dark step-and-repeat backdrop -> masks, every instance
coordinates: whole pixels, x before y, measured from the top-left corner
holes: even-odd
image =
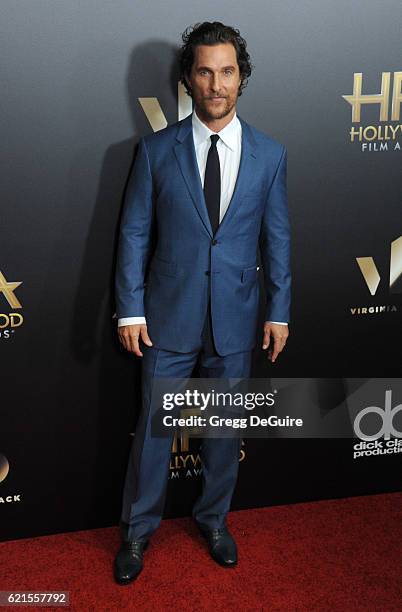
[[[290,335],[286,349],[273,366],[262,349],[255,349],[253,377],[274,379],[290,402],[310,406],[318,427],[308,438],[274,435],[269,439],[245,439],[241,451],[239,480],[232,506],[236,509],[401,490],[402,393],[401,389],[402,227],[401,129],[402,77],[401,36],[402,6],[399,1],[257,0],[242,5],[228,0],[184,3],[180,0],[144,2],[96,0],[1,0],[1,142],[2,146],[0,287],[1,414],[0,445],[0,527],[2,540],[118,524],[128,451],[139,410],[140,360],[122,349],[117,341],[113,294],[117,231],[126,183],[138,138],[187,116],[193,108],[179,81],[176,60],[181,33],[194,22],[218,20],[241,29],[255,68],[236,109],[241,117],[288,147],[288,191],[292,230],[293,299]],[[202,482],[197,440],[178,435],[173,445],[165,516],[187,515]],[[355,436],[335,435],[335,418],[345,419],[352,399],[359,407],[351,423]]]

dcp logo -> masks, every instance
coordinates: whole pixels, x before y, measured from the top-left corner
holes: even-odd
[[[354,430],[356,434],[360,439],[369,441],[378,439],[382,437],[386,440],[389,440],[391,435],[396,438],[402,438],[402,431],[398,431],[394,426],[394,419],[396,414],[402,411],[402,403],[392,408],[392,390],[386,390],[385,397],[385,408],[381,408],[376,406],[370,406],[365,408],[357,414],[354,423]],[[368,435],[363,432],[361,428],[361,421],[367,414],[375,414],[379,415],[382,425],[378,432],[372,435]]]

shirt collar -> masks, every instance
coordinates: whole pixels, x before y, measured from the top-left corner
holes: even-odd
[[[201,121],[194,108],[192,115],[192,122],[194,143],[195,147],[209,139],[212,134],[218,133],[224,144],[234,151],[238,148],[238,142],[239,144],[238,136],[241,129],[241,125],[236,113],[236,112],[231,120],[223,129],[218,132],[212,130]]]

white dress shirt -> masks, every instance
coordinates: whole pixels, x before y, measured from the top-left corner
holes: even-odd
[[[242,130],[241,125],[236,113],[228,124],[218,132],[215,132],[202,122],[194,109],[192,115],[192,121],[193,137],[196,155],[202,186],[204,186],[204,179],[208,153],[211,144],[210,135],[218,133],[220,137],[217,142],[217,149],[219,158],[221,174],[221,189],[220,212],[219,222],[221,222],[228,208],[235,186],[240,163],[241,151]],[[127,317],[118,319],[118,326],[134,324],[146,324],[146,317]],[[286,325],[287,323],[282,322],[271,322]]]

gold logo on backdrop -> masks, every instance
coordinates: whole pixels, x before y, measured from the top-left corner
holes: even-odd
[[[171,451],[172,455],[170,463],[170,479],[179,478],[181,474],[186,477],[196,477],[200,476],[202,471],[201,466],[201,459],[199,453],[191,452],[190,445],[190,437],[199,435],[201,432],[200,428],[195,427],[193,428],[188,427],[179,429],[175,432]],[[185,418],[191,416],[199,416],[201,413],[199,408],[187,408],[180,411],[181,418]]]
[[[7,282],[7,281],[0,270],[0,293],[4,293],[3,294],[9,304],[11,308],[23,308],[20,302],[14,293],[15,289],[22,284],[22,281]]]
[[[342,95],[343,99],[352,106],[352,123],[360,123],[362,105],[378,105],[380,122],[394,121],[400,121],[402,98],[402,71],[395,71],[393,75],[392,96],[391,92],[391,72],[383,72],[381,78],[381,89],[379,93],[362,93],[363,85],[363,73],[354,73],[353,88],[353,93],[348,95]],[[358,127],[352,126],[350,130],[350,138],[351,142],[357,141],[361,143],[362,151],[388,151],[388,140],[393,146],[393,150],[401,150],[400,143],[395,141],[402,135],[402,124],[392,125],[388,124],[360,126]]]
[[[195,426],[193,427],[187,427],[176,431],[173,438],[173,442],[171,450],[172,454],[169,467],[170,469],[170,479],[177,479],[181,476],[186,478],[193,477],[197,477],[201,476],[202,470],[202,464],[199,452],[195,453],[191,451],[191,438],[194,437],[200,438],[205,428]],[[180,411],[180,417],[185,418],[191,416],[200,416],[202,413],[199,408],[187,408]],[[245,459],[244,441],[242,441],[242,447],[240,451],[239,462]]]
[[[9,472],[9,463],[5,455],[0,453],[0,482],[4,481],[7,476]]]
[[[12,337],[14,333],[14,328],[20,327],[23,323],[23,317],[19,312],[0,313],[0,339],[7,339]],[[1,271],[0,274],[0,291],[12,309],[21,309],[22,305],[15,294],[15,290],[22,284],[22,281],[7,281]]]
[[[168,123],[158,100],[156,97],[139,97],[138,99],[147,118],[154,132],[156,132],[168,126]],[[178,85],[178,120],[184,119],[186,117],[192,112],[192,99],[187,94],[183,84],[179,82]]]
[[[389,287],[390,293],[397,294],[402,294],[402,287],[400,283],[397,287],[397,282],[402,280],[402,235],[391,243],[390,256]],[[356,257],[356,261],[369,291],[372,297],[376,294],[381,278],[380,274],[373,258],[374,257]],[[365,306],[355,306],[350,308],[351,315],[371,315],[398,312],[398,307],[394,304],[370,304]]]
[[[380,281],[380,276],[379,274],[373,258],[371,257],[357,257],[356,260],[359,266],[361,272],[363,276],[371,295],[375,295]]]
[[[9,463],[7,459],[4,454],[0,453],[0,483],[6,479],[9,473],[10,469]],[[22,501],[21,496],[23,495],[20,493],[18,494],[9,494],[4,496],[0,496],[0,505],[5,504],[13,503],[17,503]]]
[[[389,282],[390,292],[395,293],[401,292],[395,290],[395,284],[402,274],[402,235],[399,238],[391,242],[390,259],[390,269]],[[356,260],[371,295],[375,295],[381,278],[373,258],[371,257],[357,257]]]
[[[372,94],[362,94],[362,89],[363,73],[354,73],[353,91],[353,95],[341,95],[352,107],[352,122],[360,122],[361,118],[361,106],[364,104],[375,104],[379,105],[379,121],[387,121],[389,114],[389,105],[391,78],[391,72],[383,72],[382,76],[380,93]],[[394,72],[394,77],[391,110],[391,121],[398,121],[400,118],[400,109],[402,101],[402,93],[401,89],[402,81],[402,71],[400,72]]]

